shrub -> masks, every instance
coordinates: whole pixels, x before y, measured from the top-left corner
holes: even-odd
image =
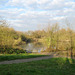
[[[18,54],[22,53],[26,53],[26,51],[22,49],[18,48],[13,48],[5,49],[1,48],[0,51],[0,53],[7,54],[14,54],[14,53]]]

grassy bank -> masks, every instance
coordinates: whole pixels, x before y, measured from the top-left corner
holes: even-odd
[[[0,61],[9,60],[21,59],[32,58],[44,56],[46,55],[33,54],[29,54],[25,53],[27,54],[0,54]]]
[[[53,59],[49,59],[37,61],[30,62],[17,64],[5,65],[0,65],[0,75],[75,75],[75,60],[64,58],[51,58]]]

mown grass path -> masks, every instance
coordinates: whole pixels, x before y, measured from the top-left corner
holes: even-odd
[[[26,59],[19,59],[7,61],[1,61],[0,64],[7,64],[20,63],[33,61],[46,59],[53,58],[53,56],[51,55],[49,56],[39,57]]]
[[[59,57],[57,58],[61,57],[65,57],[65,56],[61,56],[56,53],[57,52],[52,52],[52,53],[46,56],[42,55],[35,55],[37,56],[33,55],[35,57],[31,57],[31,55],[29,59],[29,57],[25,57],[20,59],[9,60],[8,62],[8,60],[4,61],[0,61],[0,64],[8,64],[21,63],[28,62],[40,60],[53,58],[56,58]],[[66,58],[67,58],[68,57],[66,57]],[[75,58],[74,57],[74,59],[75,59]]]
[[[39,57],[45,56],[49,56],[48,55],[44,55],[36,54],[1,54],[0,57],[0,63],[2,61],[6,61],[19,59],[26,59]]]

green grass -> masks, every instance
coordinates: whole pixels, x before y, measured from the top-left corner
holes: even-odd
[[[64,58],[51,58],[53,59],[48,59],[44,60],[36,61],[24,63],[16,64],[4,65],[0,65],[0,75],[75,75],[75,60]]]
[[[38,57],[47,56],[45,55],[33,54],[1,54],[0,57],[0,61],[11,60],[20,59],[33,58]]]

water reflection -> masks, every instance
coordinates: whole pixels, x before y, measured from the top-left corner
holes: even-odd
[[[40,52],[41,50],[45,50],[46,48],[43,44],[39,43],[29,43],[27,44],[19,46],[25,50],[33,52]]]

